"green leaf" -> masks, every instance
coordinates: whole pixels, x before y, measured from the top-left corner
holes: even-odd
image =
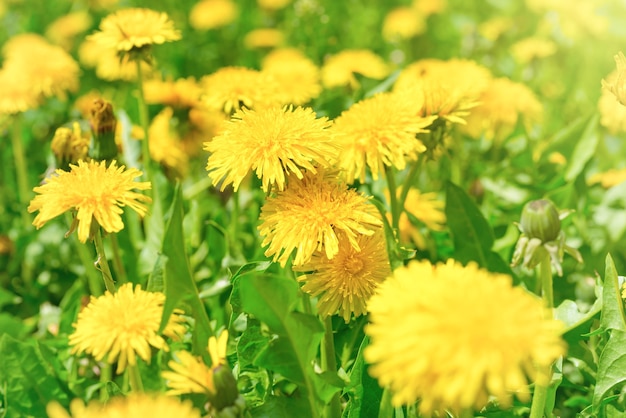
[[[383,390],[379,385],[376,379],[372,378],[367,372],[367,366],[363,357],[363,353],[369,342],[368,338],[364,337],[359,349],[355,362],[350,373],[350,384],[344,389],[344,394],[348,394],[349,400],[343,414],[343,418],[361,418],[374,417],[378,416],[380,408],[380,404],[383,394]]]
[[[453,239],[455,259],[465,264],[473,260],[482,267],[491,271],[504,273],[513,276],[511,269],[492,248],[494,244],[494,236],[492,228],[482,214],[479,208],[465,192],[455,184],[448,182],[446,188],[446,206],[445,210],[447,221]]]
[[[587,352],[587,345],[581,345],[580,341],[588,338],[587,334],[589,333],[592,325],[600,314],[602,303],[602,296],[600,296],[591,308],[585,313],[580,312],[576,303],[570,300],[564,300],[555,310],[555,318],[562,321],[566,326],[562,336],[568,345],[568,356],[574,357],[580,359],[584,359]]]
[[[267,346],[269,341],[269,337],[263,334],[261,328],[259,321],[253,318],[248,317],[246,330],[241,335],[237,343],[238,363],[240,368],[244,369],[255,362],[254,361]]]
[[[188,258],[185,252],[185,244],[182,225],[183,219],[182,197],[180,185],[177,185],[173,201],[169,211],[169,221],[166,227],[162,251],[162,258],[165,265],[164,272],[164,291],[166,298],[161,325],[161,331],[166,325],[168,319],[175,308],[183,301],[187,302],[191,307],[196,322],[194,330],[193,352],[208,358],[206,348],[208,339],[213,333],[203,302],[199,297],[197,287],[190,271]]]
[[[54,400],[65,406],[69,405],[68,390],[55,373],[53,365],[47,362],[41,352],[38,343],[30,344],[21,342],[5,333],[0,339],[0,386],[6,398],[6,418],[31,416],[40,417],[46,416],[45,408],[48,403]]]
[[[610,336],[600,356],[598,367],[596,385],[594,391],[592,404],[596,413],[603,403],[604,398],[611,394],[610,391],[620,385],[626,382],[626,352],[623,347],[626,347],[626,332],[618,329],[614,329],[610,331]]]
[[[296,416],[305,418],[297,411],[305,411],[307,407],[307,403],[306,399],[299,398],[285,397],[270,396],[265,400],[264,404],[250,410],[250,412],[253,418],[292,418]]]
[[[626,331],[626,319],[624,311],[624,303],[621,297],[618,275],[611,255],[607,254],[605,261],[605,273],[603,290],[602,295],[602,310],[600,320],[601,329],[614,329],[622,331]]]
[[[591,119],[587,125],[579,141],[577,142],[565,173],[565,181],[570,182],[576,178],[583,170],[585,166],[594,155],[599,141],[599,135],[597,131],[597,127],[599,115],[596,113]]]

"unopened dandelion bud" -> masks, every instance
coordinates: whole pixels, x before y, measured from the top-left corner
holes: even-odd
[[[78,122],[74,122],[72,129],[65,127],[61,127],[57,129],[51,143],[51,149],[55,157],[58,168],[68,171],[70,163],[77,163],[79,159],[84,159],[87,155],[89,144],[89,138],[82,134],[80,126]]]
[[[90,152],[90,156],[94,159],[100,161],[107,160],[112,160],[117,157],[118,151],[115,141],[115,136],[117,121],[115,117],[111,103],[101,99],[95,99],[90,112],[90,120],[93,136]]]
[[[210,402],[213,408],[217,411],[222,411],[237,405],[237,401],[240,396],[237,387],[237,383],[229,367],[221,364],[213,368],[213,379],[215,390],[215,394],[211,394],[210,398]]]
[[[551,201],[544,199],[530,201],[526,204],[522,212],[521,219],[521,228],[524,234],[530,239],[535,238],[539,239],[543,243],[553,241],[557,239],[561,231],[561,222],[558,211]]]

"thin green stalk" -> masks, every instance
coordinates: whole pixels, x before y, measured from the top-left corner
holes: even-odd
[[[101,229],[102,228],[98,227],[94,239],[97,255],[97,259],[96,263],[100,266],[100,270],[105,284],[106,289],[111,293],[115,293],[116,289],[111,272],[109,268],[108,263],[105,252],[102,237]]]
[[[144,134],[144,138],[142,142],[142,155],[144,168],[144,172],[148,181],[152,183],[154,189],[156,186],[153,181],[152,169],[151,164],[152,164],[149,143],[149,131],[148,127],[149,121],[148,111],[145,99],[143,81],[143,71],[141,65],[141,60],[137,59],[136,62],[137,73],[138,93],[139,91],[138,101],[140,124]]]
[[[418,158],[411,167],[409,172],[403,183],[400,196],[398,203],[401,208],[403,208],[409,191],[416,176],[417,175],[422,164],[423,158]]]
[[[322,355],[322,363],[324,366],[324,370],[333,373],[337,373],[337,368],[335,352],[333,330],[331,316],[326,316],[324,320],[325,331],[321,353]],[[326,406],[325,415],[328,418],[337,418],[341,417],[341,408],[339,394],[337,391],[331,400],[329,405]]]
[[[106,387],[106,383],[111,380],[112,372],[112,367],[109,363],[104,363],[101,368],[100,381],[101,387],[99,393],[99,400],[102,402],[107,402],[109,395],[109,393]]]
[[[474,416],[473,410],[471,409],[465,409],[459,413],[459,418],[473,418]]]
[[[402,208],[399,206],[397,196],[397,190],[394,171],[392,167],[385,166],[385,174],[389,192],[392,220],[392,227],[395,234],[399,228],[399,219]]]
[[[127,370],[129,377],[130,387],[133,392],[140,393],[144,391],[142,379],[138,369],[137,365],[128,365]]]
[[[113,267],[115,271],[118,283],[122,284],[128,281],[126,272],[122,262],[117,235],[113,233],[109,235],[111,245],[113,252]]]
[[[394,409],[391,402],[392,394],[389,388],[385,388],[382,395],[378,417],[379,418],[393,418],[394,414]]]
[[[239,256],[241,252],[240,242],[241,242],[238,238],[239,223],[240,201],[239,195],[238,191],[234,191],[230,198],[232,202],[232,210],[230,214],[229,232],[230,246],[231,250],[234,250],[235,255]]]
[[[88,287],[91,295],[96,296],[100,296],[102,293],[102,288],[100,280],[92,262],[93,258],[87,246],[79,242],[75,234],[74,235],[74,239],[72,240],[81,261],[85,269],[85,274]],[[71,214],[66,211],[66,221],[70,224],[72,223]]]
[[[546,305],[551,311],[554,306],[553,295],[553,280],[549,254],[545,251],[542,257],[539,267],[540,272],[539,277],[542,288],[542,297]],[[551,411],[545,411],[548,392],[548,385],[538,384],[536,382],[533,396],[529,418],[543,418],[544,414],[549,417],[552,416]],[[539,371],[547,373],[547,376],[552,376],[552,366],[548,366],[547,370]]]
[[[14,116],[12,123],[12,132],[11,136],[13,152],[16,170],[16,174],[18,186],[19,200],[22,210],[20,210],[24,227],[27,231],[31,226],[29,216],[26,210],[28,203],[28,197],[30,193],[28,177],[28,173],[22,140],[21,123],[21,115],[18,114]]]

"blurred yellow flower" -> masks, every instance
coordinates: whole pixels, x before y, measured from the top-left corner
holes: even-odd
[[[19,113],[36,108],[40,105],[41,99],[41,95],[32,89],[28,79],[27,75],[20,71],[12,70],[8,70],[3,67],[0,71],[0,103],[0,115],[6,115]]]
[[[193,157],[199,155],[203,149],[204,143],[218,135],[221,131],[227,118],[222,112],[211,111],[201,108],[190,108],[188,114],[188,118],[189,126],[186,132],[181,139],[182,148],[189,157]]]
[[[621,51],[616,55],[614,57],[617,69],[606,80],[602,80],[602,87],[612,93],[622,105],[626,105],[626,58]]]
[[[262,72],[269,74],[275,79],[280,81],[280,87],[285,97],[285,102],[296,105],[303,105],[315,98],[318,97],[322,90],[320,79],[320,70],[313,62],[297,49],[289,48],[275,50],[268,54],[264,59],[262,63]]]
[[[562,154],[558,152],[554,152],[550,153],[548,157],[548,161],[553,164],[560,165],[564,165],[568,162],[567,161],[566,157]]]
[[[298,277],[298,281],[303,282],[302,290],[318,298],[317,306],[320,316],[329,316],[337,313],[348,323],[353,314],[357,317],[367,313],[366,303],[376,290],[378,285],[391,274],[385,239],[382,227],[372,235],[359,235],[356,239],[360,251],[350,244],[349,240],[340,233],[338,235],[338,252],[331,260],[321,251],[315,252],[309,262],[294,268],[294,271],[308,273]]]
[[[180,31],[176,30],[173,22],[166,13],[143,8],[128,8],[119,10],[103,19],[100,24],[99,31],[89,36],[88,38],[108,48],[121,52],[126,52],[155,44],[160,44],[181,39]]]
[[[120,57],[115,50],[102,45],[92,40],[86,39],[79,47],[78,55],[81,63],[88,68],[95,68],[96,76],[104,80],[113,81],[117,80],[132,81],[136,80],[137,76],[137,70],[136,63],[131,60],[129,56],[125,55]],[[143,74],[148,75],[152,69],[146,62],[141,62],[142,70]]]
[[[51,40],[55,44],[59,45],[65,49],[70,50],[74,44],[76,37],[86,31],[91,27],[92,21],[90,14],[86,11],[83,10],[70,13],[57,19],[48,26],[45,33],[47,38]]]
[[[412,8],[420,14],[425,17],[429,16],[433,14],[438,14],[444,12],[447,6],[447,0],[413,0],[412,4]]]
[[[603,88],[598,103],[598,109],[600,113],[600,124],[606,128],[610,133],[615,134],[623,132],[626,132],[626,106],[619,102],[615,94],[614,94],[607,88]],[[607,84],[614,83],[618,73],[612,72],[603,82]]]
[[[146,103],[151,104],[161,104],[176,107],[194,107],[200,105],[200,96],[203,90],[192,76],[188,78],[181,78],[174,81],[170,80],[152,79],[144,82],[144,95]]]
[[[406,266],[398,268],[379,288],[368,304],[371,322],[364,330],[371,340],[365,351],[365,360],[372,364],[368,370],[379,382],[382,387],[389,387],[393,394],[392,403],[397,406],[413,403],[419,399],[419,412],[429,416],[438,411],[449,410],[454,413],[473,408],[478,410],[485,406],[491,396],[495,397],[503,408],[510,406],[513,392],[523,401],[529,401],[528,379],[546,385],[551,377],[541,372],[566,351],[560,336],[562,324],[553,319],[540,300],[520,287],[513,287],[510,276],[488,272],[471,263],[464,267],[452,259],[445,264],[432,265],[429,261],[412,261]]]
[[[221,191],[232,183],[235,191],[249,172],[254,171],[257,177],[262,180],[262,189],[267,192],[275,188],[281,191],[285,189],[286,177],[292,174],[301,180],[305,170],[315,172],[317,166],[328,167],[335,160],[338,150],[328,129],[331,123],[326,117],[316,119],[316,115],[311,108],[274,108],[257,111],[242,109],[236,113],[220,134],[205,144],[205,149],[211,153],[206,168],[215,186],[221,184]]]
[[[543,114],[543,107],[533,92],[523,84],[514,82],[507,78],[493,79],[480,98],[480,105],[474,108],[467,120],[467,124],[462,128],[466,133],[474,138],[478,138],[482,135],[491,140],[502,140],[512,133],[520,118],[522,119],[527,130],[531,129],[532,125],[541,121]]]
[[[110,364],[117,362],[117,374],[123,373],[127,366],[136,366],[138,357],[150,363],[152,347],[166,351],[170,350],[167,343],[158,333],[163,313],[163,306],[165,302],[165,295],[160,292],[150,292],[142,290],[140,285],[135,286],[131,283],[126,283],[119,288],[115,294],[106,291],[104,295],[96,298],[92,295],[88,305],[79,313],[77,321],[73,325],[75,330],[69,337],[69,343],[72,347],[71,354],[86,353],[93,356],[96,361],[104,360]],[[179,310],[175,310],[163,331],[163,335],[176,339],[181,337],[186,330]]]
[[[557,46],[553,41],[538,37],[528,37],[517,42],[511,46],[511,53],[518,62],[522,64],[526,64],[536,59],[546,58],[547,57],[555,54],[557,50]]]
[[[400,238],[401,242],[413,242],[420,249],[426,249],[426,245],[424,237],[420,231],[420,228],[412,223],[407,213],[410,214],[425,225],[429,230],[440,231],[444,228],[446,217],[444,211],[445,203],[437,198],[437,194],[433,192],[427,193],[422,193],[418,190],[411,188],[407,194],[404,206],[406,213],[402,212],[399,221]]]
[[[189,20],[191,27],[197,30],[207,30],[219,28],[227,25],[233,22],[238,17],[238,10],[236,4],[231,0],[201,0],[194,5],[189,14]]]
[[[71,129],[67,127],[61,127],[56,130],[51,143],[51,149],[57,160],[60,161],[76,164],[78,161],[86,158],[89,148],[91,137],[90,132],[82,132],[79,122],[74,122]]]
[[[248,32],[244,38],[244,46],[249,49],[272,48],[280,46],[284,41],[284,35],[280,30],[271,28],[263,28],[257,29]]]
[[[400,170],[404,169],[406,162],[416,160],[419,153],[424,152],[426,149],[422,142],[416,138],[417,133],[426,132],[426,129],[436,117],[420,117],[416,115],[418,107],[414,106],[414,102],[404,95],[391,93],[380,93],[372,97],[363,100],[354,104],[337,118],[332,128],[335,139],[340,146],[339,165],[346,171],[346,177],[349,182],[355,179],[359,179],[363,182],[366,176],[366,167],[369,167],[374,180],[378,179],[379,172],[384,171],[384,166],[393,166]]]
[[[326,88],[343,87],[349,87],[355,91],[360,85],[355,76],[357,74],[374,79],[382,79],[388,75],[391,70],[381,57],[368,50],[356,50],[345,50],[327,58],[322,68],[322,83]]]
[[[384,39],[388,41],[395,41],[412,38],[425,32],[426,28],[426,23],[423,15],[419,14],[414,8],[402,6],[391,10],[384,18],[382,31]]]
[[[183,401],[178,398],[171,397],[160,394],[131,393],[126,397],[115,397],[104,403],[93,401],[86,405],[79,398],[72,400],[69,413],[59,404],[55,402],[49,403],[45,409],[49,418],[111,418],[134,417],[167,418],[201,418],[200,410],[194,409],[192,402],[188,400]]]
[[[501,16],[497,15],[478,25],[478,32],[485,38],[493,42],[497,41],[503,34],[510,30],[510,28],[514,26],[515,22],[511,17],[505,16]]]
[[[351,246],[360,251],[360,247],[357,239],[359,235],[372,235],[382,224],[375,206],[368,203],[368,198],[352,189],[338,179],[338,172],[318,169],[317,173],[307,172],[302,179],[292,179],[285,190],[267,198],[261,210],[259,230],[263,238],[262,247],[269,246],[265,251],[265,255],[280,263],[283,268],[294,250],[293,266],[299,266],[309,262],[316,251],[323,251],[329,260],[339,254],[339,244],[338,233],[343,233],[343,237],[347,238]]]
[[[188,170],[188,157],[183,149],[180,138],[171,125],[174,110],[170,107],[166,107],[154,117],[149,127],[148,133],[150,146],[150,154],[153,161],[162,164],[175,177],[185,177]]]
[[[90,162],[79,161],[77,165],[70,165],[71,171],[67,172],[59,169],[52,175],[46,179],[44,184],[33,189],[37,194],[28,207],[29,212],[40,211],[32,223],[39,229],[47,222],[67,211],[75,209],[77,213],[76,218],[78,222],[78,238],[84,244],[90,236],[91,223],[94,219],[108,233],[120,231],[124,226],[121,216],[123,206],[128,206],[141,215],[145,215],[147,208],[142,202],[151,202],[149,197],[133,191],[133,189],[144,190],[152,188],[149,182],[135,182],[134,179],[142,175],[139,170],[132,168],[125,170],[125,166],[117,167],[115,160],[107,167],[105,162],[90,161]]]
[[[603,188],[607,189],[622,183],[626,180],[626,169],[610,169],[609,171],[594,174],[587,179],[587,184],[592,185],[596,184],[600,184]]]
[[[216,110],[223,111],[228,115],[243,107],[258,109],[285,104],[285,97],[281,91],[279,82],[270,75],[259,71],[242,67],[223,67],[212,74],[204,77],[200,81],[203,89],[202,102],[209,110]]]
[[[292,0],[257,0],[258,5],[262,8],[268,10],[278,10],[286,7],[291,1]]]

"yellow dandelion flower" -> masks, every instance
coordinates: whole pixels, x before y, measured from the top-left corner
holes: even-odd
[[[369,203],[366,196],[348,188],[346,184],[338,180],[336,172],[319,169],[317,173],[307,172],[302,179],[290,181],[286,189],[267,199],[261,210],[259,230],[263,238],[262,247],[268,246],[264,254],[284,266],[294,250],[296,251],[292,265],[298,266],[308,262],[316,251],[324,251],[327,258],[331,259],[339,253],[339,240],[336,234],[341,231],[355,249],[361,250],[357,239],[359,235],[372,235],[377,227],[382,225],[376,208]]]
[[[206,30],[219,28],[234,22],[238,15],[238,10],[236,4],[231,0],[202,0],[194,5],[191,10],[189,16],[190,26],[197,30]]]
[[[511,52],[514,57],[519,63],[526,64],[536,59],[541,59],[555,54],[557,50],[557,45],[552,41],[538,37],[528,37],[517,42],[511,46]]]
[[[322,252],[314,253],[310,261],[301,266],[295,267],[294,271],[310,273],[297,277],[299,281],[304,283],[301,290],[318,298],[317,306],[319,314],[323,316],[329,316],[337,313],[348,323],[352,315],[356,317],[366,314],[366,303],[374,293],[379,283],[388,277],[391,273],[384,235],[381,228],[372,235],[358,235],[357,240],[360,251],[356,250],[350,243],[348,239],[339,234],[339,241],[338,252],[331,260]]]
[[[389,12],[385,17],[382,30],[383,36],[387,41],[395,41],[412,38],[423,33],[426,29],[426,23],[423,16],[416,12],[416,10],[411,7],[397,7]]]
[[[379,288],[368,304],[371,323],[364,330],[371,339],[364,358],[373,365],[368,369],[381,385],[391,387],[393,405],[411,404],[420,398],[419,411],[426,416],[445,409],[458,413],[471,408],[482,409],[491,395],[505,408],[511,405],[513,393],[523,401],[528,401],[529,394],[527,388],[529,379],[547,385],[550,377],[538,371],[547,369],[557,358],[565,353],[565,345],[559,336],[563,324],[553,319],[540,300],[520,287],[513,287],[510,276],[488,272],[471,263],[464,267],[460,263],[450,260],[445,264],[432,265],[429,261],[412,261],[405,267],[398,268]]]
[[[95,68],[96,76],[104,80],[113,81],[118,80],[131,81],[135,81],[137,77],[137,70],[136,63],[132,61],[128,55],[120,57],[115,50],[102,45],[92,40],[86,39],[79,47],[78,53],[80,62],[87,68]],[[142,61],[141,64],[143,74],[150,75],[151,68],[148,64]]]
[[[133,283],[126,283],[120,287],[114,295],[108,292],[97,298],[92,296],[89,304],[79,313],[77,321],[73,325],[75,330],[69,337],[69,343],[72,347],[71,354],[86,353],[93,356],[96,361],[104,360],[110,364],[117,362],[117,374],[123,373],[127,366],[136,366],[138,356],[146,362],[150,361],[152,347],[168,351],[169,347],[163,337],[158,334],[163,312],[163,306],[165,302],[165,294],[158,292],[150,292],[142,290],[140,284],[133,287]],[[178,338],[186,331],[179,311],[174,311],[162,334],[171,338]]]
[[[277,10],[285,8],[287,5],[291,3],[291,0],[257,0],[258,5],[262,8],[268,10]]]
[[[136,182],[132,180],[143,175],[140,171],[132,168],[125,170],[125,166],[117,167],[114,160],[108,168],[105,162],[90,161],[90,162],[79,161],[77,165],[70,165],[71,171],[56,170],[55,174],[47,178],[44,184],[33,189],[38,195],[29,203],[28,212],[39,211],[32,224],[40,228],[49,220],[73,208],[77,211],[78,229],[78,239],[84,243],[90,235],[91,224],[93,219],[106,231],[110,233],[120,231],[124,226],[120,215],[123,211],[121,207],[126,206],[130,207],[142,216],[146,213],[147,209],[143,202],[151,202],[149,197],[133,191],[133,189],[144,190],[151,188],[150,182]]]
[[[478,26],[478,32],[485,38],[493,42],[497,41],[502,35],[511,29],[515,25],[515,21],[511,17],[505,16],[495,16],[486,21],[482,23]]]
[[[528,131],[532,125],[541,121],[543,113],[543,107],[533,92],[523,84],[512,81],[506,78],[499,78],[491,81],[488,87],[482,94],[480,98],[480,105],[474,108],[467,119],[467,123],[462,129],[472,137],[478,138],[482,135],[489,139],[500,140],[505,138],[512,133],[521,117]]]
[[[322,90],[320,78],[320,70],[313,62],[298,50],[291,48],[286,48],[273,51],[266,56],[262,63],[262,72],[270,74],[275,79],[280,81],[280,88],[283,92],[287,103],[298,105],[303,105],[315,98],[318,97]]]
[[[354,104],[337,118],[332,128],[335,138],[341,149],[339,157],[339,166],[345,170],[348,181],[355,179],[365,180],[366,167],[369,167],[373,178],[378,179],[379,172],[384,171],[384,166],[393,166],[400,170],[405,168],[407,160],[413,160],[417,159],[418,154],[427,150],[422,142],[415,137],[417,133],[426,132],[425,128],[431,124],[435,117],[418,117],[413,100],[407,100],[408,96],[390,93],[381,93]]]
[[[242,109],[236,113],[220,135],[205,144],[205,149],[211,153],[206,167],[213,184],[217,185],[222,181],[221,190],[232,183],[235,192],[246,175],[252,170],[262,182],[262,189],[267,192],[274,186],[279,190],[285,190],[286,176],[292,173],[301,180],[304,170],[315,172],[317,164],[327,168],[336,158],[338,150],[328,130],[331,123],[326,117],[316,118],[315,112],[309,108],[286,108],[270,108],[258,111]]]
[[[244,44],[246,48],[250,49],[273,48],[279,46],[284,43],[284,35],[280,30],[271,28],[262,28],[260,29],[256,29],[248,32],[244,38]]]
[[[229,114],[243,107],[258,109],[273,106],[279,106],[285,104],[285,98],[280,88],[280,84],[270,75],[256,70],[240,67],[224,67],[212,74],[202,78],[201,83],[204,93],[201,99],[204,105],[210,110],[219,110]]]
[[[381,57],[368,50],[345,50],[328,58],[321,69],[322,83],[327,88],[341,87],[348,86],[355,91],[360,85],[354,74],[359,74],[365,77],[373,79],[382,79],[388,75],[391,70]]]
[[[99,25],[100,31],[87,37],[103,46],[121,52],[126,52],[155,44],[160,44],[181,39],[180,31],[176,30],[173,22],[166,13],[143,8],[129,8],[120,10],[104,18]]]
[[[598,108],[600,115],[600,124],[606,128],[610,133],[615,134],[623,132],[626,132],[626,106],[619,102],[615,95],[608,89],[603,88],[598,103]],[[617,76],[617,72],[613,72],[606,78],[606,83],[613,83]]]
[[[214,370],[218,367],[226,365],[226,352],[228,337],[228,331],[224,330],[217,338],[213,336],[209,338],[207,349],[211,357],[212,361],[211,366],[207,366],[200,357],[195,357],[190,353],[186,351],[181,351],[174,353],[179,361],[171,360],[168,365],[172,371],[166,371],[162,372],[162,376],[167,382],[168,389],[167,394],[174,396],[190,393],[217,394],[214,379]]]
[[[71,129],[67,127],[61,127],[56,130],[51,143],[51,149],[57,160],[75,164],[80,160],[85,159],[89,150],[90,136],[88,132],[82,132],[79,122],[74,122]]]
[[[188,157],[182,147],[180,139],[171,126],[171,122],[173,115],[173,109],[170,107],[166,107],[154,117],[150,125],[148,132],[150,144],[150,154],[153,160],[161,164],[173,172],[176,177],[183,177],[186,175],[188,168]]]
[[[614,57],[617,69],[607,80],[602,80],[602,87],[614,94],[621,105],[626,105],[626,57],[621,51],[616,55]]]
[[[418,248],[422,249],[426,248],[425,240],[419,228],[411,222],[407,212],[424,224],[427,229],[437,231],[441,231],[444,227],[446,221],[446,217],[444,211],[445,203],[437,198],[437,194],[433,192],[427,193],[422,193],[418,190],[411,188],[407,194],[404,206],[406,212],[404,212],[400,215],[399,224],[400,240],[403,242],[414,242]]]
[[[72,12],[57,19],[48,26],[45,33],[48,39],[67,50],[71,49],[77,36],[86,31],[91,27],[92,19],[88,12],[83,10],[83,11]]]
[[[607,189],[622,183],[626,180],[626,169],[611,169],[605,172],[597,173],[594,174],[587,179],[587,184],[589,185],[600,184],[603,188]]]
[[[71,400],[69,413],[60,405],[54,401],[46,406],[46,411],[49,418],[110,418],[133,417],[168,418],[174,417],[179,418],[201,418],[201,412],[194,408],[190,400],[183,401],[178,398],[157,394],[132,393],[126,397],[115,397],[104,404],[94,400],[86,405],[79,399]]]
[[[562,165],[560,166],[566,165],[567,161],[566,157],[562,154],[558,152],[554,151],[549,154],[548,159],[549,162],[556,165]]]
[[[146,103],[151,104],[161,104],[176,107],[194,107],[200,104],[200,97],[202,90],[194,77],[178,79],[174,81],[170,80],[151,79],[144,82],[144,94]]]
[[[27,75],[14,69],[10,70],[3,68],[0,71],[0,103],[0,115],[5,114],[14,114],[37,108],[40,104],[41,95],[32,89],[29,83]]]
[[[433,14],[439,14],[444,12],[447,6],[447,0],[413,0],[412,7],[419,13],[424,16],[429,16]]]

